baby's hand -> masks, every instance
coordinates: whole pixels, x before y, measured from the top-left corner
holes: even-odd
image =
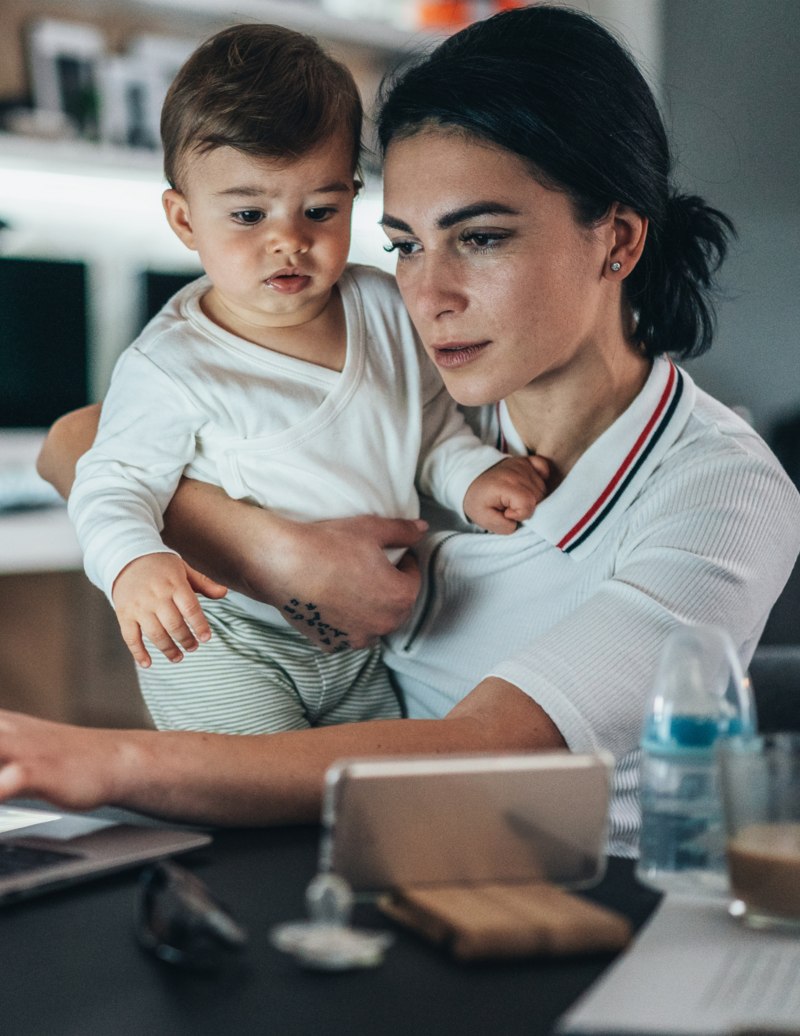
[[[471,521],[493,533],[509,534],[515,531],[519,522],[531,517],[536,507],[547,494],[546,482],[549,476],[549,465],[544,458],[537,456],[507,458],[484,472],[470,484],[464,499],[464,510]]]
[[[137,663],[143,668],[151,666],[151,659],[144,645],[143,634],[172,662],[180,662],[184,656],[179,647],[190,652],[211,638],[211,632],[196,595],[195,590],[212,599],[224,597],[228,590],[193,569],[174,554],[156,553],[140,557],[127,565],[117,577],[112,588],[112,596],[123,637]]]

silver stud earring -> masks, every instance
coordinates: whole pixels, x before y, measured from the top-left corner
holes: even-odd
[[[613,262],[610,266],[611,271],[616,272],[618,272],[621,268],[621,264],[618,262]]]

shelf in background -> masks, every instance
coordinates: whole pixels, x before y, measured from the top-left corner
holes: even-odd
[[[15,166],[28,169],[49,168],[55,165],[72,168],[90,175],[118,175],[123,172],[134,178],[140,176],[146,180],[156,178],[160,184],[162,180],[162,157],[160,151],[126,148],[80,140],[51,140],[24,136],[0,131],[0,165]]]
[[[0,218],[10,227],[0,235],[0,255],[16,258],[68,260],[88,264],[89,345],[89,399],[102,399],[115,361],[141,329],[141,275],[144,270],[201,274],[196,254],[188,251],[170,230],[162,210],[161,195],[165,187],[160,154],[76,141],[43,141],[0,133]],[[362,192],[354,206],[350,260],[394,271],[395,259],[383,250],[387,240],[378,223],[383,208],[379,182]]]
[[[445,35],[399,28],[379,19],[347,18],[338,16],[307,0],[238,0],[230,4],[221,0],[132,0],[131,5],[174,14],[179,13],[216,22],[249,19],[278,24],[323,38],[389,52],[403,52],[427,48]]]

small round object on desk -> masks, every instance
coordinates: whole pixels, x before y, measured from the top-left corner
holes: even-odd
[[[283,924],[272,929],[270,938],[273,944],[279,949],[290,954],[303,966],[318,970],[339,971],[380,966],[383,961],[385,951],[395,939],[389,932],[377,932],[312,921]]]

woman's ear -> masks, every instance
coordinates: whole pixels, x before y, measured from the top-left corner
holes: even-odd
[[[629,206],[617,202],[613,205],[609,215],[611,244],[603,275],[612,280],[622,280],[630,274],[641,256],[645,244],[649,222]]]
[[[169,225],[185,246],[193,251],[197,250],[195,243],[188,203],[186,197],[171,187],[162,194],[162,202]]]

